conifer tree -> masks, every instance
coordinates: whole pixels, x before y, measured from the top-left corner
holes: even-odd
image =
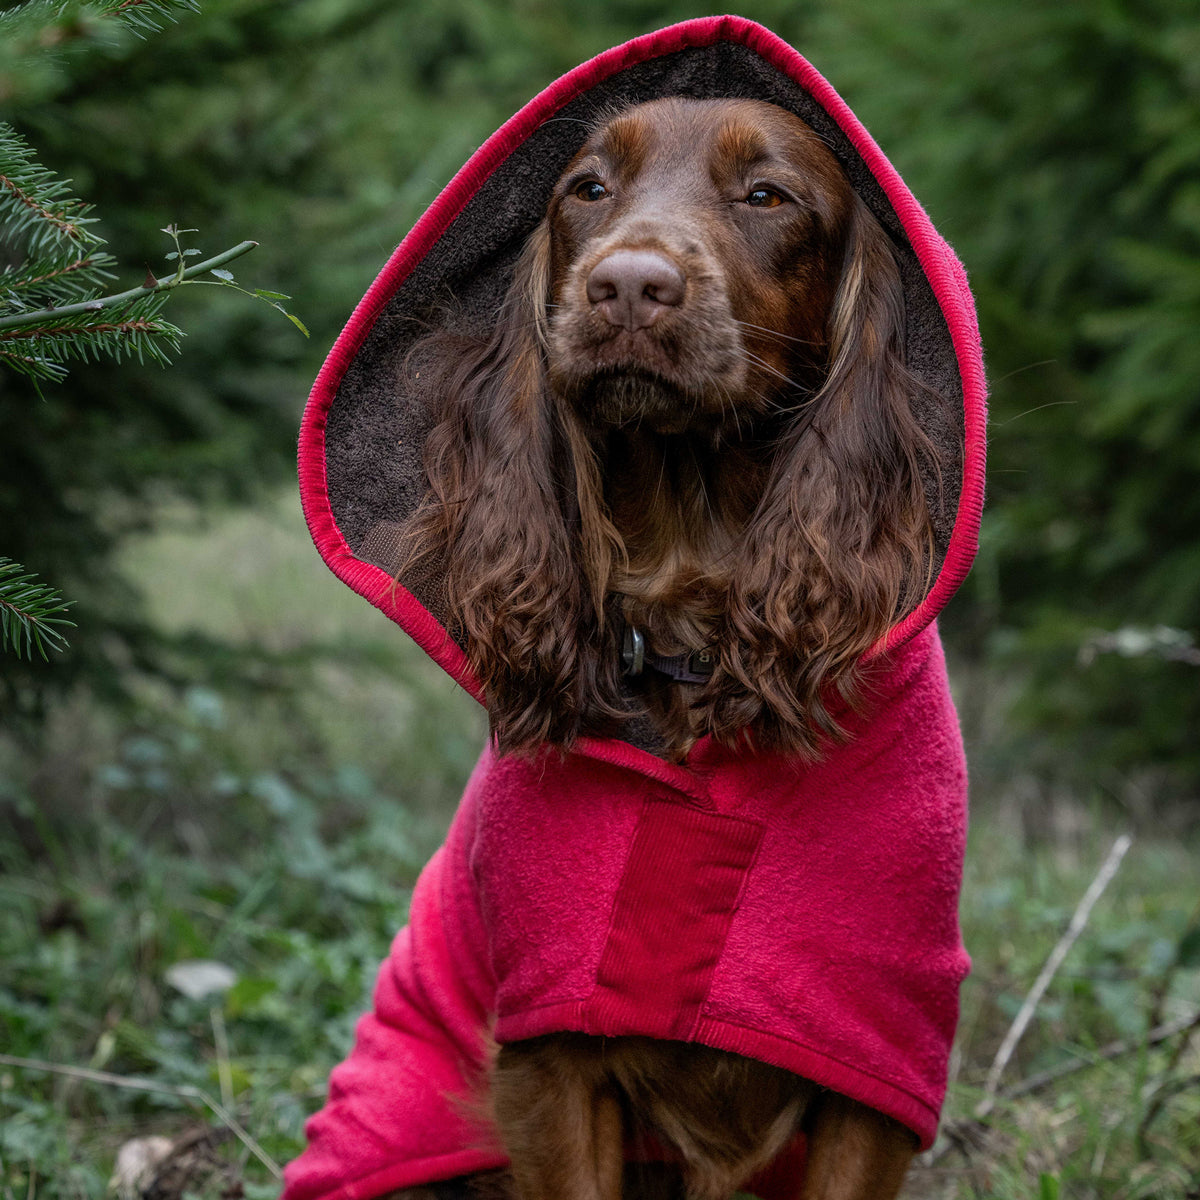
[[[33,147],[6,121],[0,126],[0,366],[38,381],[61,382],[71,361],[139,359],[166,365],[184,333],[161,315],[171,292],[184,284],[204,282],[241,291],[226,265],[257,244],[246,240],[205,261],[186,265],[202,252],[184,245],[180,237],[197,231],[168,226],[162,230],[174,247],[166,257],[173,267],[161,278],[149,269],[141,286],[112,292],[116,260],[95,230],[91,206],[73,194],[69,183],[39,162]],[[194,0],[81,0],[75,3],[30,0],[0,14],[0,75],[11,91],[40,49],[57,44],[86,20],[115,20],[143,34],[183,9],[196,11]],[[63,627],[72,624],[63,614],[69,605],[57,592],[7,557],[0,556],[0,649],[29,655],[65,645]],[[259,289],[252,293],[281,310],[284,295]],[[298,318],[285,313],[305,334]]]

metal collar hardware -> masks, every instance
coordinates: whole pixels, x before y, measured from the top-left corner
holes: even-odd
[[[716,652],[711,647],[674,655],[660,655],[647,648],[643,634],[633,626],[627,625],[624,633],[621,656],[623,675],[633,678],[641,675],[647,666],[677,682],[706,683],[711,676],[716,664]]]

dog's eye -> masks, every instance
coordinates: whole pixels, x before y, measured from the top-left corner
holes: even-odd
[[[574,189],[574,193],[579,199],[591,202],[600,200],[609,194],[604,185],[594,180],[589,180],[580,184]]]
[[[745,198],[745,203],[753,207],[768,208],[775,207],[783,203],[783,197],[776,191],[766,188],[755,188]]]

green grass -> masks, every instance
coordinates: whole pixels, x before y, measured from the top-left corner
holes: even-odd
[[[951,1151],[918,1177],[925,1182],[913,1195],[980,1196],[1185,1197],[1200,1181],[1200,1053],[1181,1036],[1153,1048],[1145,1046],[1146,1029],[1195,1013],[1200,1006],[1200,974],[1194,946],[1197,915],[1196,846],[1142,834],[1129,852],[1041,1001],[1001,1081],[1001,1093],[1046,1070],[1082,1061],[1102,1047],[1123,1040],[1129,1051],[1061,1078],[1043,1089],[996,1106],[973,1152]],[[962,993],[962,1014],[943,1125],[951,1127],[971,1117],[998,1046],[1112,844],[1103,809],[1072,809],[1072,832],[1033,846],[1027,843],[1017,820],[994,804],[974,818],[962,903],[963,932],[975,965]]]
[[[209,530],[178,530],[129,547],[125,569],[147,592],[153,618],[164,630],[201,630],[242,646],[321,654],[291,691],[141,686],[132,709],[118,717],[76,696],[49,715],[51,753],[35,763],[6,748],[0,772],[0,1053],[102,1074],[89,1077],[0,1064],[0,1199],[102,1196],[119,1147],[130,1139],[224,1125],[198,1094],[223,1102],[262,1153],[279,1164],[298,1152],[304,1116],[319,1104],[328,1070],[347,1051],[355,1017],[368,1002],[374,971],[404,916],[414,876],[439,838],[484,735],[480,712],[389,624],[324,571],[289,500],[264,513],[231,515]],[[1185,1197],[1200,1178],[1200,1052],[1182,1036],[1147,1048],[1146,1028],[1200,1008],[1195,840],[1158,835],[1146,824],[1043,1000],[1001,1083],[1005,1087],[1122,1038],[1131,1049],[996,1109],[967,1154],[955,1149],[914,1172],[908,1195],[958,1197]],[[962,912],[975,970],[966,985],[946,1120],[952,1126],[971,1115],[996,1048],[1112,842],[1109,811],[1084,797],[1023,802],[996,783],[977,795]],[[243,1142],[229,1136],[215,1152],[225,1171],[198,1167],[187,1194],[215,1197],[237,1180],[252,1198],[278,1190],[271,1173]],[[167,980],[171,966],[199,958],[224,963],[237,979],[224,993],[191,999]],[[132,1090],[107,1077],[150,1081],[167,1091]]]

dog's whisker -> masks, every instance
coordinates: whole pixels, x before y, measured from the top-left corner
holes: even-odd
[[[764,359],[743,347],[740,353],[745,360],[753,363],[790,386],[798,389],[801,385],[795,380]]]
[[[728,411],[732,418],[737,436],[740,441],[742,436],[740,407],[732,395],[728,384],[721,382],[717,388],[722,408],[722,417]]]
[[[779,331],[744,321],[735,319],[734,323],[742,328],[751,329],[777,339],[801,345],[813,347],[820,347],[822,343],[785,334]]]

